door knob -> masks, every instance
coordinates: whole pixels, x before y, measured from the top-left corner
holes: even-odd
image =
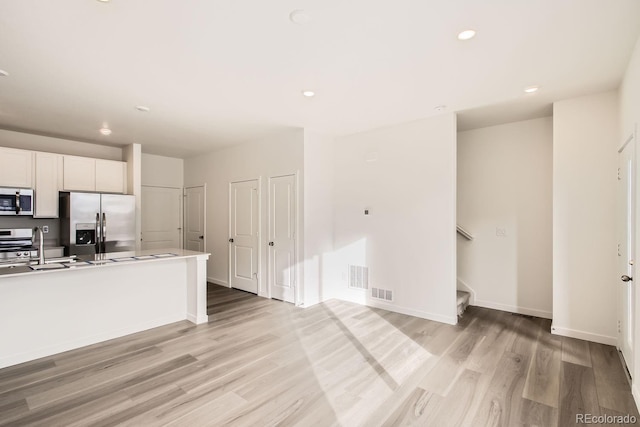
[[[199,236],[199,239],[203,240],[204,238],[204,236]]]
[[[270,246],[274,246],[274,242],[272,241],[267,244]]]
[[[231,237],[229,240],[230,243],[233,243],[234,241],[233,237],[232,239]]]
[[[625,275],[623,275],[622,274],[621,279],[623,282],[628,282],[633,280],[633,278],[629,276]]]

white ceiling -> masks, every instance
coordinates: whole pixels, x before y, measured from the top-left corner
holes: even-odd
[[[0,127],[103,144],[141,143],[144,152],[184,157],[253,139],[291,127],[304,127],[330,135],[342,135],[440,114],[434,107],[441,105],[460,113],[460,130],[550,114],[551,101],[617,88],[640,32],[640,1],[636,0],[230,0],[111,0],[108,4],[94,0],[4,0],[0,2],[0,68],[11,74],[0,78]],[[311,19],[305,26],[289,22],[290,11],[304,9]],[[477,29],[477,37],[467,42],[457,41],[457,32],[469,28]],[[542,87],[536,95],[524,95],[523,88],[532,84]],[[114,131],[107,138],[97,132],[104,122]],[[310,100],[301,95],[302,89],[313,89],[317,95]],[[135,105],[149,106],[149,113],[137,112]]]

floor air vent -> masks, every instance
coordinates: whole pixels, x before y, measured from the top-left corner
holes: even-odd
[[[376,288],[372,288],[372,297],[378,299],[389,301],[393,301],[393,291],[389,290],[382,289]]]
[[[348,285],[350,288],[361,289],[365,289],[365,290],[369,288],[369,282],[368,280],[369,276],[368,267],[363,266],[349,265],[349,274]]]

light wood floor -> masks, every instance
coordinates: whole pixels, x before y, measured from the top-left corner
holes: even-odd
[[[0,370],[0,425],[58,426],[111,425],[146,426],[164,425],[179,426],[255,425],[346,426],[412,425],[433,426],[574,426],[576,413],[638,415],[615,348],[549,335],[550,321],[497,311],[470,307],[457,327],[334,300],[308,309],[297,309],[291,305],[212,285],[209,295],[210,323],[198,326],[181,322],[108,342]]]

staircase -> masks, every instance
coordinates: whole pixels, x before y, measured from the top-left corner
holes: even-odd
[[[473,290],[462,281],[459,277],[457,280],[457,315],[461,316],[469,305],[471,294],[470,292],[459,290],[460,286],[473,292]],[[461,226],[457,224],[456,226],[456,230],[459,235],[470,242],[474,240],[474,237],[471,233]],[[474,301],[475,299],[475,291],[474,293]]]
[[[457,290],[457,312],[458,316],[462,316],[462,315],[466,309],[469,304],[470,293],[469,292]]]

